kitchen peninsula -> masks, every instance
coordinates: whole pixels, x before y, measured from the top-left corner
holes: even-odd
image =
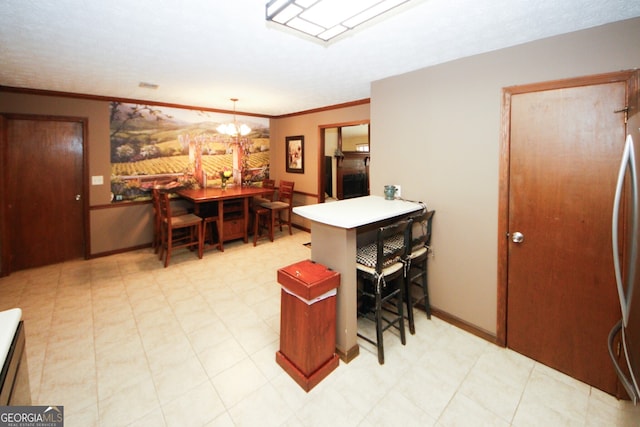
[[[294,207],[293,212],[311,221],[311,256],[312,260],[339,272],[341,276],[341,284],[337,289],[336,350],[344,362],[348,362],[358,355],[359,349],[357,342],[357,297],[356,256],[358,241],[364,238],[366,233],[377,227],[422,209],[422,204],[398,199],[388,200],[380,196],[365,196],[326,203]]]

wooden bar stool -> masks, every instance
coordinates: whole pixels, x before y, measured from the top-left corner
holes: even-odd
[[[154,249],[154,253],[158,253],[160,249],[161,245],[161,223],[160,200],[160,194],[158,188],[152,188],[152,199],[153,213],[154,229],[152,247]]]
[[[281,180],[278,192],[278,200],[271,202],[264,202],[255,208],[254,241],[254,247],[261,232],[262,225],[261,221],[264,220],[268,226],[270,242],[274,240],[274,232],[275,226],[279,226],[281,232],[283,224],[289,225],[289,234],[292,235],[291,221],[293,204],[293,194],[294,182]],[[286,219],[281,216],[285,210],[287,213]]]
[[[273,189],[273,192],[265,196],[257,196],[252,199],[251,210],[253,214],[253,233],[254,235],[253,244],[255,247],[261,235],[262,228],[266,227],[268,228],[267,222],[270,212],[268,209],[261,206],[262,203],[269,203],[274,201],[275,193],[275,180],[271,179],[264,179],[262,182],[262,188]],[[274,240],[270,234],[271,240],[272,242]]]
[[[202,228],[203,252],[208,241],[211,246],[215,245],[221,251],[221,242],[219,241],[216,245],[215,236],[217,233],[218,239],[221,234],[221,230],[222,224],[219,218],[218,211],[218,202],[202,204],[196,215],[202,218]]]
[[[161,216],[161,242],[159,256],[160,261],[165,255],[164,268],[168,266],[173,249],[182,248],[197,248],[198,257],[201,259],[203,255],[203,247],[202,218],[194,214],[189,214],[177,216],[172,216],[171,211],[170,199],[168,193],[160,193],[159,204]]]

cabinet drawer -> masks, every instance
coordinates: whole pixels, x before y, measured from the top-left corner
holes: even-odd
[[[224,239],[226,240],[239,238],[244,236],[244,221],[241,217],[240,219],[224,220]]]

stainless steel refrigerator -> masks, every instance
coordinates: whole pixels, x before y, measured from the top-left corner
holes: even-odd
[[[638,150],[639,140],[634,143],[632,135],[627,135],[619,172],[612,217],[612,235],[614,266],[617,287],[621,309],[621,320],[614,326],[609,335],[609,352],[619,379],[632,401],[637,405],[640,398],[640,272],[638,272],[640,237],[639,179],[637,165],[640,154]]]

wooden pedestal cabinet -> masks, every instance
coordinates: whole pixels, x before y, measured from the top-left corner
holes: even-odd
[[[223,232],[225,241],[234,240],[242,238],[245,239],[245,226],[243,206],[243,200],[225,200],[223,205],[224,213]]]
[[[280,349],[276,354],[276,361],[305,391],[309,391],[338,366],[339,358],[335,352],[336,328],[336,290],[340,283],[340,274],[312,261],[306,260],[278,270],[278,282],[282,285],[281,299]]]

